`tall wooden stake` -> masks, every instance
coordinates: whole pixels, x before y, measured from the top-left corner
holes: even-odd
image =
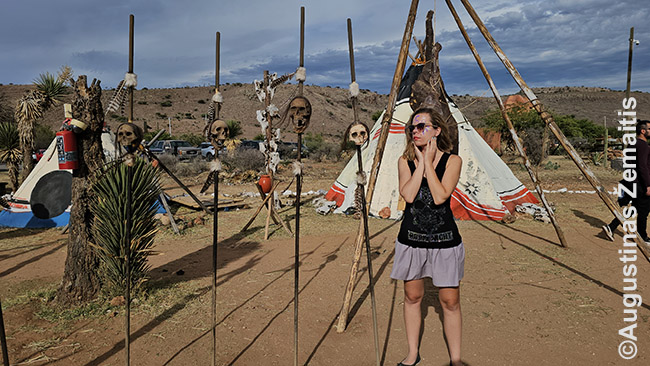
[[[300,241],[300,209],[302,182],[301,148],[302,142],[302,133],[298,133],[297,148],[297,161],[300,167],[299,173],[296,177],[296,194],[295,207],[296,211],[295,220],[295,233],[294,256],[294,366],[298,366],[298,340],[299,286],[299,257],[300,251],[299,247]],[[305,7],[300,7],[300,54],[299,67],[304,67],[304,36],[305,14]],[[298,95],[303,97],[303,80],[299,80],[299,88]]]
[[[518,137],[514,127],[509,117],[506,109],[502,101],[499,93],[493,81],[481,59],[466,30],[453,5],[450,0],[445,0],[467,44],[474,56],[478,65],[487,81],[499,107],[503,118],[506,122],[516,147],[520,155],[524,159],[524,164],[539,196],[544,206],[555,229],[561,245],[567,248],[567,244],[563,232],[556,219],[552,209],[547,201],[536,173],[533,169],[529,160]]]
[[[129,65],[128,72],[133,74],[134,64],[133,66],[134,60],[134,15],[130,13],[129,36]],[[133,115],[134,93],[132,85],[129,89],[129,109],[128,122],[133,122]]]
[[[217,355],[216,348],[217,339],[216,335],[217,309],[217,264],[218,222],[218,193],[219,171],[217,170],[211,173],[214,174],[213,221],[212,261],[212,348],[211,366],[215,366]],[[215,93],[219,92],[220,58],[220,32],[216,32],[216,51],[215,74]],[[221,103],[216,103],[215,108],[215,119],[218,120],[220,116]],[[219,159],[217,150],[215,152],[215,159]]]
[[[489,32],[471,5],[467,0],[460,0],[485,38],[511,75],[520,87],[542,119],[550,129],[555,136],[585,177],[594,188],[607,207],[618,220],[623,223],[625,219],[606,191],[592,171],[586,165],[577,152],[557,125],[551,115],[544,110],[542,105],[532,90],[528,86],[519,73]],[[650,246],[645,243],[637,232],[637,246],[649,261],[650,259]]]
[[[365,246],[367,255],[369,282],[369,288],[371,296],[371,303],[373,322],[373,330],[375,350],[376,365],[380,366],[380,355],[376,305],[375,297],[373,273],[368,224],[368,212],[365,200],[365,196],[361,195],[362,199],[361,206],[362,207],[361,218],[363,225],[363,232],[365,239]],[[351,19],[347,19],[348,39],[350,62],[351,83],[356,82],[356,76],[354,60],[354,51]],[[361,146],[357,144],[356,149],[358,168],[358,174],[364,173],[361,153]],[[358,122],[357,103],[357,96],[351,96],[353,111],[353,123]],[[364,190],[364,185],[358,182],[358,189]],[[345,140],[349,137],[344,136]]]
[[[366,196],[367,211],[369,213],[376,182],[390,128],[400,82],[403,75],[408,55],[408,49],[414,25],[419,0],[412,0],[407,20],[396,67],[390,90],[387,107],[382,120],[381,134],[380,135],[370,174]],[[347,325],[347,320],[358,267],[361,256],[361,251],[364,241],[364,231],[362,227],[363,223],[360,223],[360,229],[355,244],[355,252],[351,269],[350,276],[345,292],[343,305],[340,313],[337,325],[337,332],[340,333],[344,331]]]
[[[604,126],[605,130],[604,141],[604,150],[603,163],[604,167],[607,167],[608,159],[608,155],[607,157],[608,151],[608,131],[606,123],[606,116],[604,116]]]
[[[9,366],[9,362],[8,349],[6,341],[4,322],[3,318],[1,301],[0,303],[0,345],[2,349],[3,365],[5,366]]]
[[[630,30],[629,46],[628,65],[627,73],[626,92],[626,99],[629,99],[630,95],[631,83],[632,61],[634,42],[634,27],[631,27]]]
[[[125,298],[126,309],[125,324],[125,351],[126,365],[130,366],[130,289],[131,280],[130,259],[131,233],[132,221],[132,196],[131,191],[133,176],[133,168],[127,165],[126,199],[126,220],[125,243],[125,269],[126,273]]]
[[[131,243],[132,213],[132,194],[131,190],[133,178],[133,170],[132,166],[127,166],[126,197],[126,219],[125,242],[125,268],[126,274],[125,297],[126,314],[125,315],[125,362],[126,366],[130,366],[130,307],[131,299],[130,295],[131,287],[130,252]],[[133,74],[134,46],[134,16],[132,13],[129,18],[129,65],[128,72]],[[133,123],[133,85],[129,89],[129,113],[128,122]]]

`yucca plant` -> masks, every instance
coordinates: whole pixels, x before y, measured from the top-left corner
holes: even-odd
[[[123,164],[116,164],[104,169],[99,178],[93,185],[95,196],[91,210],[95,216],[93,231],[96,242],[93,246],[100,259],[105,288],[111,294],[123,294],[126,287],[126,280],[127,276],[125,262],[126,245],[125,241],[127,208],[126,203],[127,181],[127,167]],[[131,289],[136,292],[146,279],[146,274],[149,268],[147,258],[151,253],[151,249],[157,229],[154,220],[157,204],[157,200],[161,190],[159,176],[157,170],[143,160],[138,158],[133,167],[131,214],[132,221],[130,251],[130,267]]]
[[[15,124],[11,122],[0,123],[0,161],[5,162],[7,166],[10,182],[13,192],[16,192],[19,186],[18,174],[20,161],[22,156],[19,143],[19,136],[17,128]]]
[[[34,164],[32,158],[32,154],[34,150],[34,129],[35,121],[43,117],[44,112],[51,107],[59,103],[60,99],[66,92],[66,88],[63,80],[49,73],[41,74],[33,83],[37,90],[29,90],[18,102],[15,112],[15,116],[18,122],[18,128],[20,139],[20,144],[23,157],[23,169],[22,176],[24,180],[27,177],[33,168]]]

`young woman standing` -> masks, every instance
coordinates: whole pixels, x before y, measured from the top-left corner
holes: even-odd
[[[407,146],[398,163],[400,193],[407,203],[396,243],[395,256],[391,278],[404,281],[404,315],[409,354],[397,366],[417,365],[420,361],[419,350],[419,338],[421,323],[421,303],[424,293],[424,278],[428,276],[439,289],[439,298],[443,312],[443,324],[451,366],[461,365],[461,335],[460,282],[464,273],[464,247],[450,207],[450,199],[459,179],[462,163],[461,157],[449,153],[452,147],[446,123],[438,113],[429,108],[420,108],[413,113],[406,126]]]

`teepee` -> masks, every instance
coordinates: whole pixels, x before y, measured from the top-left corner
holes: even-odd
[[[464,116],[453,101],[446,95],[447,102],[458,129],[458,154],[464,161],[458,185],[452,195],[451,208],[456,218],[466,220],[500,220],[517,206],[525,202],[538,203],[536,197],[517,179],[509,168],[481,137]],[[395,219],[400,219],[405,205],[399,194],[397,169],[398,161],[404,150],[406,141],[405,126],[412,112],[409,102],[411,86],[422,71],[422,65],[412,65],[406,72],[402,79],[386,145],[369,212],[372,216]],[[343,213],[354,205],[354,192],[356,185],[357,158],[355,153],[325,196],[328,201],[335,201],[337,206],[335,213]],[[361,150],[364,169],[369,177],[381,130],[382,115],[377,120],[370,133],[370,141]]]
[[[9,210],[0,210],[0,227],[33,228],[37,228],[60,227],[68,224],[70,214],[69,208],[64,212],[58,216],[48,219],[41,219],[34,216],[30,203],[30,199],[33,191],[40,179],[49,173],[59,171],[58,159],[56,143],[56,139],[54,139],[44,153],[42,157],[17,190],[11,196],[7,201],[9,205]],[[104,150],[105,161],[108,162],[112,161],[116,158],[115,135],[109,131],[104,131],[101,137]],[[63,170],[71,174],[72,170]]]

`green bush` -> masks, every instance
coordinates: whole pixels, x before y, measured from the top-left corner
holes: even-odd
[[[228,170],[233,171],[245,171],[252,170],[260,172],[265,168],[265,159],[263,154],[259,150],[253,149],[237,149],[231,154],[224,154],[221,158],[221,160]]]
[[[240,135],[242,134],[242,129],[241,124],[239,121],[235,120],[228,120],[225,122],[229,129],[229,133],[228,138],[231,139],[235,138]]]
[[[161,106],[164,107],[170,107],[172,106],[172,102],[168,100],[166,101],[161,102]]]
[[[197,147],[200,143],[205,141],[205,137],[202,135],[198,135],[190,133],[188,133],[180,135],[178,139],[183,140],[188,142],[192,145]]]
[[[258,141],[262,141],[266,140],[266,136],[265,135],[260,133],[261,134],[256,135],[253,139],[253,140]]]
[[[384,111],[385,110],[379,110],[375,112],[374,112],[371,117],[373,123],[376,122]]]
[[[48,148],[52,141],[55,137],[55,132],[49,127],[45,125],[41,124],[35,124],[35,139],[34,141],[35,149],[43,149]]]

